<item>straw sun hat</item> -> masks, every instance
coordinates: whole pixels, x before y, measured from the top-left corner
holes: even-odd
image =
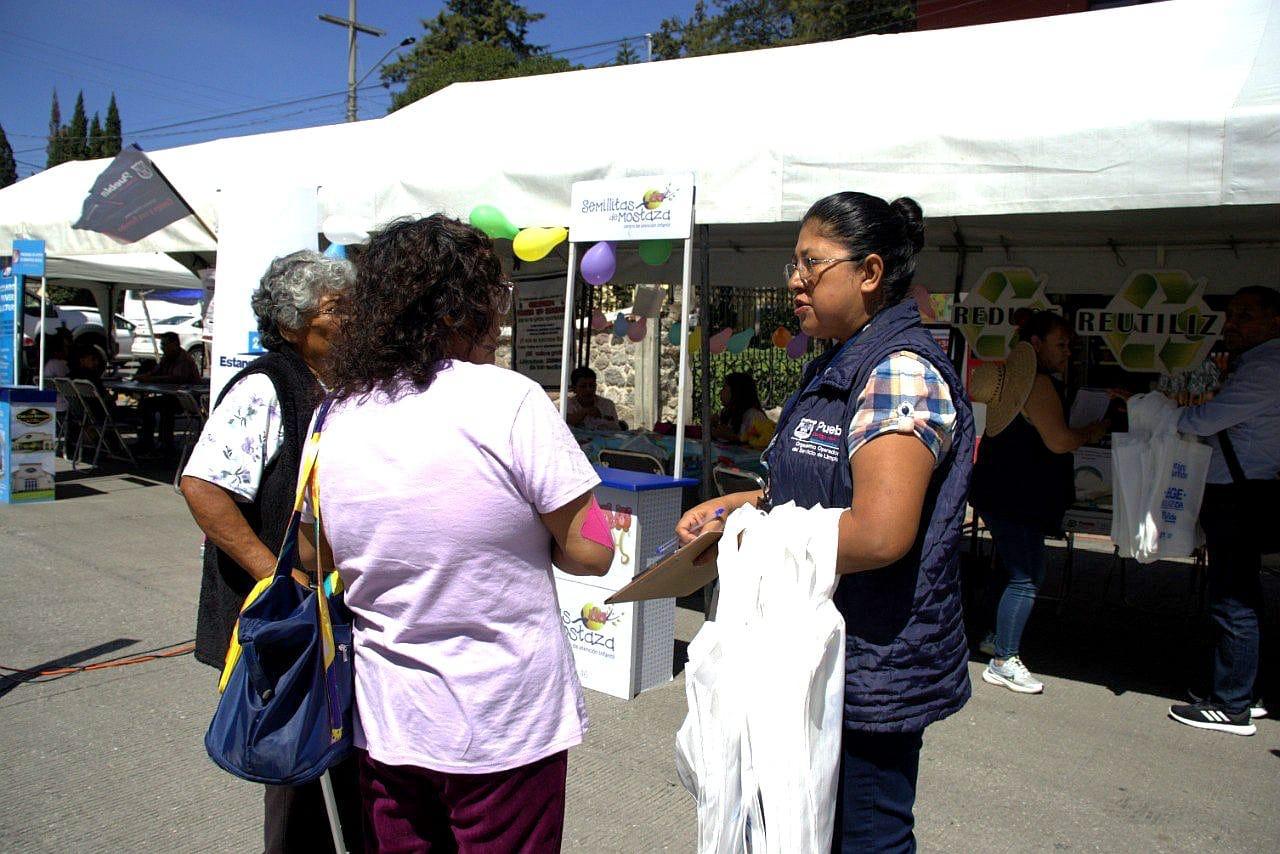
[[[975,368],[970,380],[970,397],[973,402],[986,404],[987,410],[984,434],[988,436],[995,436],[1007,427],[1021,410],[1029,397],[1035,379],[1037,364],[1036,354],[1030,343],[1020,342],[1012,348],[1006,361],[1002,363],[983,363]]]

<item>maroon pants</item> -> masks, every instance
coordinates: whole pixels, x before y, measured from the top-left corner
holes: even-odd
[[[567,750],[530,764],[506,771],[481,774],[444,773],[412,766],[385,765],[360,752],[360,781],[364,818],[365,847],[367,854],[418,854],[448,852],[463,854],[491,854],[560,852],[563,827],[567,770]]]

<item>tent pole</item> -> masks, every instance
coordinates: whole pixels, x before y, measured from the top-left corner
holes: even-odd
[[[692,235],[684,240],[682,263],[681,316],[681,336],[678,374],[676,434],[675,436],[673,475],[677,479],[683,476],[684,441],[686,416],[685,407],[689,355],[688,350],[689,328],[688,324],[692,266]]]
[[[160,353],[146,298],[148,292],[144,291],[139,291],[139,299],[142,305],[149,335],[150,335],[153,354],[158,358]]]
[[[703,330],[701,337],[701,360],[700,381],[703,391],[701,412],[702,424],[702,480],[701,499],[708,500],[713,492],[712,464],[711,405],[710,331],[711,312],[709,224],[699,226],[700,256],[700,292],[699,322]]]
[[[575,313],[573,309],[574,305],[575,277],[577,262],[577,253],[576,244],[571,239],[568,246],[568,267],[566,275],[566,281],[564,305],[564,318],[562,338],[562,358],[559,405],[560,413],[563,419],[567,412],[567,397],[571,367]]]
[[[38,386],[40,390],[44,390],[44,366],[46,358],[46,338],[45,315],[47,303],[47,296],[46,279],[42,275],[39,294],[40,298],[40,333],[38,357]],[[21,317],[21,308],[19,308],[19,317]]]

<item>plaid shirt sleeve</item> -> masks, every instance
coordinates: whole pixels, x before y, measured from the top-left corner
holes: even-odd
[[[900,351],[892,355],[874,369],[866,386],[858,398],[856,410],[849,427],[848,444],[850,457],[869,440],[886,433],[914,434],[923,442],[933,455],[936,464],[950,448],[956,420],[956,413],[948,385],[935,368],[926,361],[907,351]]]

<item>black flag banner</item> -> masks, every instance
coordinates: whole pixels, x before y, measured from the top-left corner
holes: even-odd
[[[170,224],[194,213],[142,150],[135,145],[121,151],[98,177],[84,202],[81,216],[72,228],[99,232],[124,243],[133,243]]]

